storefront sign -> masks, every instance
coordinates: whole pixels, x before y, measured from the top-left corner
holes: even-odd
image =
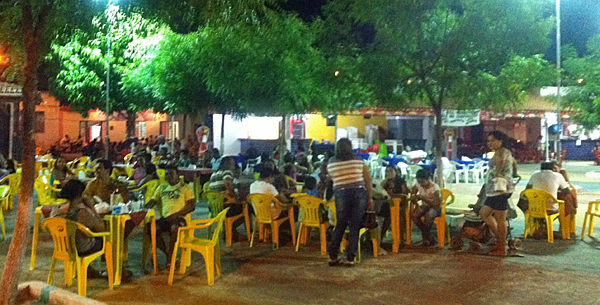
[[[442,118],[443,126],[450,127],[454,127],[475,126],[480,124],[480,120],[481,112],[480,110],[442,110]]]

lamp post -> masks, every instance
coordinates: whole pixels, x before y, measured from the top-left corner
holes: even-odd
[[[107,42],[107,53],[106,66],[107,70],[106,79],[106,122],[105,155],[105,159],[109,160],[109,126],[110,118],[109,120],[110,110],[110,61],[112,42],[111,44],[112,34],[112,25],[110,20],[110,16],[111,0],[108,0],[108,6],[107,23],[108,27]]]
[[[562,161],[559,159],[562,155],[562,151],[561,142],[560,138],[562,134],[561,109],[561,83],[562,81],[560,69],[561,69],[561,27],[560,0],[556,0],[556,21],[557,19],[556,28],[556,55],[558,75],[557,78],[557,124],[559,127],[560,133],[555,145],[556,149],[555,154],[557,161]]]

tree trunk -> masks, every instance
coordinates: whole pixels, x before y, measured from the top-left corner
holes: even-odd
[[[25,80],[23,88],[23,133],[22,142],[23,146],[22,177],[21,186],[18,197],[19,198],[16,221],[13,236],[5,262],[2,281],[0,285],[0,305],[16,304],[17,287],[19,280],[20,268],[29,234],[29,222],[33,200],[32,196],[35,176],[35,106],[37,90],[37,71],[39,56],[39,52],[38,39],[32,35],[33,31],[24,30],[25,34],[24,41],[25,39],[26,56],[24,70],[24,76]]]
[[[127,114],[126,131],[127,137],[128,139],[136,137],[135,136],[135,129],[136,125],[137,113],[136,111],[128,110],[127,109]]]
[[[442,157],[444,138],[442,123],[442,107],[434,107],[434,111],[436,119],[435,130],[435,140],[436,138],[435,147],[435,162],[437,170],[437,178],[436,182],[442,189],[444,186],[444,181],[443,168]]]
[[[224,139],[224,135],[225,127],[224,129],[225,117],[225,113],[222,114],[221,126],[220,143],[220,153],[223,157],[224,153],[224,144],[225,146]]]
[[[278,166],[281,168],[285,164],[284,159],[287,150],[286,133],[286,127],[287,117],[289,116],[284,115],[282,118],[279,131],[280,131],[279,136],[279,150],[278,148],[279,159]]]

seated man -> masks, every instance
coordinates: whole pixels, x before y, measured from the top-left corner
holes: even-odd
[[[274,179],[274,170],[273,170],[265,166],[260,173],[260,179],[254,182],[250,186],[250,194],[258,193],[263,194],[268,194],[272,195],[282,203],[288,203],[289,201],[283,194],[278,192],[274,185],[272,184]],[[285,207],[282,207],[275,202],[271,202],[271,213],[272,219],[276,219],[288,216],[287,215],[288,211],[283,209]]]
[[[157,247],[167,254],[167,265],[170,264],[174,248],[177,238],[179,228],[186,226],[185,216],[195,210],[196,201],[192,191],[186,184],[181,184],[178,171],[176,166],[169,166],[166,171],[166,179],[167,183],[162,184],[156,188],[153,198],[144,206],[148,209],[153,207],[158,204],[161,207],[160,212],[161,218],[156,221],[156,225]],[[169,247],[167,249],[161,233],[170,232],[170,238]],[[150,226],[147,226],[147,234],[150,234]]]
[[[541,170],[532,175],[527,185],[526,189],[536,189],[545,191],[551,194],[556,198],[558,198],[558,192],[567,194],[571,191],[569,185],[561,174],[553,171],[556,165],[554,161],[551,162],[543,162],[541,165]],[[559,212],[559,204],[555,201],[549,201],[547,204],[547,210],[548,214],[555,214]]]
[[[129,202],[129,195],[127,187],[128,185],[120,182],[116,179],[111,178],[111,174],[113,169],[111,161],[102,159],[96,161],[96,165],[95,172],[96,178],[87,184],[84,195],[89,198],[99,197],[101,200],[110,204],[112,194],[116,192],[122,196],[124,202]]]
[[[418,200],[423,203],[415,209],[414,220],[415,225],[422,231],[423,241],[423,246],[428,246],[432,244],[433,240],[430,234],[431,228],[436,217],[441,216],[442,195],[440,187],[430,179],[430,175],[428,171],[422,169],[416,172],[417,183],[413,188],[411,192],[412,193],[411,200],[415,205]]]

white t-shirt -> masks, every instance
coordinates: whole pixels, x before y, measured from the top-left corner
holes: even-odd
[[[428,201],[433,202],[435,202],[436,196],[436,192],[440,192],[441,194],[441,190],[439,186],[435,183],[431,182],[430,186],[427,188],[422,187],[419,183],[416,184],[418,191],[417,195],[425,197]]]
[[[556,198],[558,191],[570,187],[569,185],[561,174],[554,172],[550,170],[542,170],[534,173],[531,177],[528,184],[532,189],[536,189],[545,191],[551,194]],[[547,204],[547,210],[559,210],[559,205],[557,202],[549,201]]]
[[[273,196],[277,196],[278,192],[276,188],[271,184],[261,180],[257,180],[250,185],[250,194],[260,193],[261,194],[268,194]],[[282,211],[274,202],[271,202],[271,212],[273,219],[277,219]],[[256,208],[255,211],[256,213]]]

